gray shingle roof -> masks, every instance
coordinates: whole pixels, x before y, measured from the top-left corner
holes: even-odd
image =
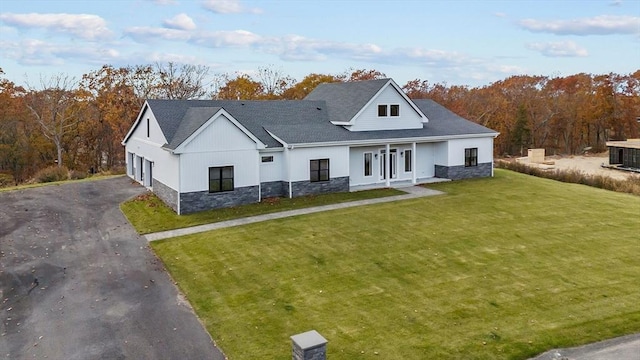
[[[265,131],[264,126],[268,124],[281,125],[303,129],[305,125],[321,122],[332,126],[328,120],[325,102],[320,101],[288,100],[262,101],[212,100],[147,100],[150,107],[169,143],[166,147],[173,150],[215,113],[214,109],[222,108],[229,113],[249,131],[268,147],[281,147],[282,145]],[[203,118],[198,119],[193,116],[199,113]]]
[[[312,143],[372,140],[437,137],[485,134],[490,135],[498,133],[490,129],[465,119],[450,111],[432,100],[414,100],[415,105],[429,118],[429,123],[424,123],[422,129],[389,130],[365,131],[350,131],[342,127],[328,123],[318,123],[306,125],[303,129],[288,126],[265,124],[265,128],[289,144]]]
[[[390,81],[390,79],[379,79],[377,80],[363,81],[340,83],[324,83],[317,86],[311,93],[306,96],[304,100],[325,100],[329,108],[329,120],[334,121],[345,122],[351,120],[371,99],[382,87]]]
[[[352,132],[340,126],[333,125],[330,121],[349,121],[389,79],[383,79],[356,83],[337,83],[320,85],[304,100],[249,101],[223,100],[147,100],[168,142],[166,148],[175,149],[214,114],[222,108],[268,147],[279,147],[283,145],[272,137],[269,133],[289,144],[343,142],[384,139],[417,138],[470,135],[480,134],[497,135],[495,131],[467,120],[459,116],[431,100],[412,100],[430,121],[420,129],[366,131]],[[337,114],[340,109],[352,115],[346,115],[342,118],[331,114]],[[331,99],[322,99],[325,94]],[[358,106],[350,104],[351,99]]]

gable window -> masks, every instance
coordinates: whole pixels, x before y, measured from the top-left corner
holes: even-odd
[[[212,193],[217,192],[234,191],[234,166],[225,166],[223,167],[209,167],[209,192]]]
[[[372,166],[373,168],[372,155],[374,155],[370,152],[366,152],[368,153],[364,153],[364,176],[371,176],[372,174]]]
[[[412,170],[412,150],[404,150],[404,171],[407,172],[411,172]]]
[[[315,160],[310,160],[310,181],[313,182],[325,181],[329,181],[329,159],[317,159]]]
[[[390,116],[394,117],[398,117],[399,115],[399,109],[400,105],[390,105]]]
[[[477,166],[477,148],[466,148],[465,151],[465,167],[470,167]]]
[[[261,162],[264,163],[269,163],[274,162],[274,157],[272,156],[262,156],[261,158]]]
[[[386,117],[387,115],[387,105],[378,105],[378,116],[381,117]]]
[[[150,137],[150,121],[148,117],[146,120],[146,123],[147,137]]]

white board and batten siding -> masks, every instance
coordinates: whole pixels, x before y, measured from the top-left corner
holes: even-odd
[[[177,190],[178,186],[178,157],[161,148],[167,142],[152,112],[147,109],[140,117],[140,122],[128,139],[125,147],[126,153],[127,168],[130,169],[131,154],[142,158],[146,161],[153,162],[152,173],[153,178],[158,180],[168,186]]]
[[[379,160],[375,155],[379,153],[380,146],[376,146],[372,147],[368,146],[366,147],[354,147],[350,148],[350,186],[375,184],[380,182],[380,173]],[[372,168],[369,176],[365,176],[365,153],[371,153]]]
[[[327,147],[305,148],[295,148],[288,151],[288,164],[290,170],[287,181],[305,181],[310,179],[310,160],[323,159],[329,159],[329,174],[330,178],[345,177],[349,176],[349,146],[325,146]]]
[[[470,148],[478,148],[478,163],[493,163],[493,139],[492,135],[487,137],[483,137],[462,139],[447,140],[446,145],[446,154],[438,154],[436,163],[440,165],[451,166],[460,166],[465,164],[465,149]],[[441,161],[447,161],[444,163]]]
[[[283,181],[286,179],[285,157],[282,151],[272,151],[268,152],[262,152],[259,154],[260,168],[260,182],[264,182]],[[262,157],[272,157],[274,161],[268,162],[262,162]]]
[[[416,178],[419,179],[430,178],[435,176],[435,163],[436,143],[417,143],[416,146]]]
[[[422,118],[415,110],[393,86],[386,86],[360,113],[354,120],[354,124],[348,128],[351,131],[389,130],[406,129],[418,129],[423,127]],[[387,116],[382,117],[378,116],[378,105],[387,105]],[[399,116],[390,116],[390,110],[389,105],[399,105]]]
[[[234,187],[255,186],[259,184],[259,156],[256,143],[239,128],[223,115],[219,115],[202,130],[185,144],[181,155],[180,178],[180,192],[208,191],[209,187],[209,167],[234,166]]]

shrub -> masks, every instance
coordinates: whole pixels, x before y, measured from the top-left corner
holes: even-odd
[[[546,178],[569,183],[576,183],[613,191],[628,193],[636,195],[640,195],[640,177],[634,176],[624,180],[615,179],[604,175],[591,175],[578,170],[562,170],[558,169],[552,170],[547,170],[512,161],[499,160],[495,162],[496,167],[510,170],[538,177]]]
[[[52,166],[41,170],[37,172],[35,176],[35,180],[40,183],[44,183],[58,181],[67,180],[69,177],[69,172],[67,168],[63,167]]]
[[[15,181],[12,175],[3,173],[0,173],[0,187],[4,187],[11,186],[15,184]]]
[[[82,171],[75,170],[71,170],[69,173],[69,179],[73,180],[77,180],[86,178],[87,177],[87,173]]]

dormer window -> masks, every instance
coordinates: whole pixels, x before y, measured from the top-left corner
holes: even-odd
[[[399,115],[399,107],[401,106],[396,104],[392,105],[388,105],[384,104],[386,105],[378,105],[378,116],[381,117],[387,117],[389,116],[394,117],[398,117]]]

